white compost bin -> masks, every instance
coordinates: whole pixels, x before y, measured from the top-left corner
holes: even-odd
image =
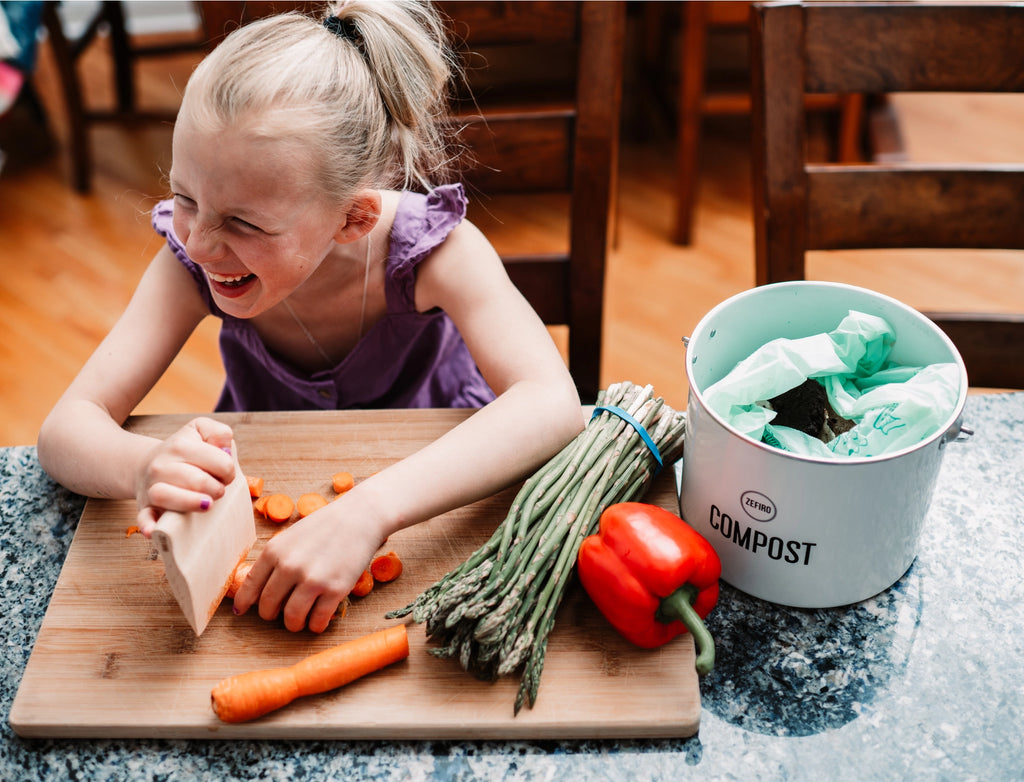
[[[802,281],[760,286],[721,302],[701,320],[688,341],[685,366],[689,383],[688,416],[680,499],[684,518],[712,543],[722,559],[722,579],[750,595],[783,605],[812,608],[840,606],[864,600],[890,587],[906,572],[914,560],[946,444],[959,437],[968,384],[962,358],[948,337],[923,315],[896,300],[872,291],[838,283]],[[778,449],[738,433],[707,407],[701,393],[772,339],[805,337],[830,332],[851,309],[885,318],[897,335],[890,359],[906,367],[953,362],[959,367],[960,389],[956,407],[934,433],[916,445],[881,457],[837,458],[807,457]]]

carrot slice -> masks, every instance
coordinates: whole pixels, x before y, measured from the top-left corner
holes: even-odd
[[[338,472],[332,476],[332,485],[334,490],[338,495],[346,492],[353,488],[355,484],[354,478],[350,472]]]
[[[140,532],[140,528],[135,525],[130,525],[126,530],[125,537],[129,537],[134,534]]]
[[[300,518],[304,518],[320,508],[328,504],[326,499],[320,493],[308,493],[300,496],[297,502],[297,507]]]
[[[292,499],[287,495],[278,493],[270,496],[267,500],[265,511],[266,516],[269,520],[279,524],[288,521],[291,517],[295,507]]]
[[[253,506],[255,511],[259,512],[262,515],[266,516],[267,512],[266,509],[267,502],[269,501],[270,495],[262,495],[254,501]]]
[[[225,598],[234,598],[248,574],[252,568],[254,563],[250,562],[241,562],[235,569],[229,583]]]
[[[257,477],[247,476],[246,480],[251,498],[259,498],[263,492],[264,484],[264,479]]]
[[[310,656],[291,666],[245,673],[224,679],[214,687],[211,693],[211,706],[220,720],[230,723],[237,723],[257,718],[286,705],[299,697],[325,692],[335,689],[365,675],[409,657],[408,633],[403,623],[361,637]]]
[[[370,566],[371,573],[376,581],[381,582],[388,582],[397,579],[401,574],[403,570],[403,565],[397,554],[393,551],[388,552],[373,559]]]
[[[374,584],[374,578],[369,570],[364,570],[349,594],[358,597],[364,597],[372,591]]]

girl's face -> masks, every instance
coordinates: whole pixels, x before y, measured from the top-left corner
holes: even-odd
[[[202,129],[182,115],[175,126],[170,183],[175,200],[173,227],[191,259],[203,269],[218,307],[232,316],[248,319],[273,307],[307,280],[336,244],[336,237],[346,221],[344,211],[330,204],[311,183],[308,159],[289,143],[257,137],[243,129],[228,128],[215,132]]]

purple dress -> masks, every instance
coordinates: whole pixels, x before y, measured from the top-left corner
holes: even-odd
[[[446,185],[426,194],[403,192],[391,231],[385,283],[387,312],[335,367],[310,374],[293,366],[266,347],[249,321],[224,314],[214,303],[203,271],[190,259],[172,227],[173,201],[161,201],[152,212],[152,224],[196,281],[201,295],[214,316],[221,318],[220,349],[227,377],[216,411],[388,408],[480,407],[494,399],[494,393],[484,381],[460,334],[446,313],[437,309],[422,313],[416,311],[413,298],[417,266],[436,248],[465,216],[466,200],[461,185]]]

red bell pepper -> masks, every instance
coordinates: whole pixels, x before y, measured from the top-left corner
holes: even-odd
[[[598,532],[582,540],[578,555],[578,574],[587,593],[604,615],[623,637],[640,647],[655,648],[688,631],[693,635],[698,652],[696,667],[700,675],[710,672],[714,663],[714,642],[702,621],[718,602],[721,561],[710,543],[679,517],[657,506],[634,502],[623,502],[608,507],[600,518]]]

